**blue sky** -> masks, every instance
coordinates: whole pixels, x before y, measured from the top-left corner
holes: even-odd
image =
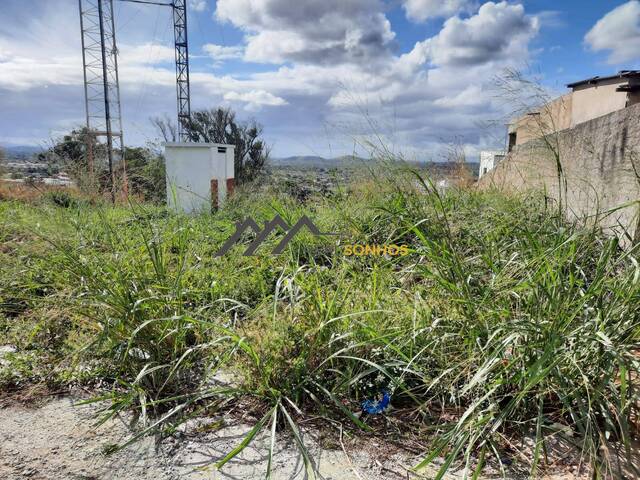
[[[500,147],[504,137],[500,127],[488,127],[489,122],[504,123],[512,108],[499,99],[494,77],[510,67],[534,74],[553,94],[562,92],[568,82],[640,67],[640,1],[535,0],[492,2],[463,0],[190,0],[189,18],[193,109],[230,105],[242,119],[254,118],[263,124],[265,136],[275,156],[302,155],[334,156],[357,151],[363,154],[373,143],[411,158],[439,160],[450,142],[462,143],[472,161],[480,149]],[[1,0],[0,34],[0,145],[43,145],[83,123],[84,110],[78,13],[76,0]],[[140,146],[158,138],[148,118],[165,114],[175,117],[175,97],[171,18],[168,8],[121,3],[116,0],[125,143]]]

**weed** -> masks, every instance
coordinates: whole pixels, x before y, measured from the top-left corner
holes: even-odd
[[[3,273],[4,319],[53,309],[49,303],[56,294],[68,300],[64,341],[42,334],[44,326],[33,337],[39,345],[48,342],[54,352],[86,338],[79,358],[112,381],[113,388],[97,398],[109,401],[104,419],[123,411],[133,411],[145,425],[132,440],[151,432],[169,432],[188,416],[241,400],[251,407],[257,423],[244,440],[217,464],[221,467],[248,445],[263,428],[271,432],[270,460],[279,430],[287,430],[300,448],[310,476],[315,468],[304,446],[299,420],[309,415],[365,432],[383,429],[376,416],[361,412],[363,403],[387,392],[391,407],[381,413],[400,422],[404,434],[426,435],[431,448],[417,468],[444,456],[438,477],[459,463],[471,477],[490,464],[505,464],[515,438],[534,437],[527,467],[533,477],[545,470],[547,445],[559,438],[576,445],[596,476],[605,477],[614,470],[616,450],[605,448],[611,442],[626,446],[626,456],[637,427],[640,317],[640,269],[635,248],[623,250],[615,239],[605,237],[596,227],[567,222],[541,198],[506,196],[498,192],[455,189],[439,192],[422,173],[395,169],[338,189],[330,196],[314,195],[303,203],[269,183],[243,190],[217,214],[185,217],[147,206],[80,206],[64,209],[7,202],[1,205],[0,233],[11,273]],[[307,214],[323,231],[341,233],[321,240],[302,234],[278,257],[268,253],[282,238],[275,232],[254,258],[242,256],[251,234],[221,259],[213,256],[239,220],[251,215],[260,224],[277,214],[291,223]],[[349,243],[407,245],[409,256],[345,257],[340,246]],[[232,386],[216,381],[219,371],[234,377]],[[35,274],[24,274],[29,265],[37,265]]]

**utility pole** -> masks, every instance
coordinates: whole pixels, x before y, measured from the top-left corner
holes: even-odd
[[[106,137],[107,157],[110,181],[111,198],[114,203],[118,189],[117,170],[122,172],[122,186],[126,195],[127,188],[122,125],[116,39],[113,5],[113,0],[78,0],[79,4],[83,57],[85,101],[88,142],[87,151],[89,167],[93,169],[95,151],[93,149],[93,138]]]

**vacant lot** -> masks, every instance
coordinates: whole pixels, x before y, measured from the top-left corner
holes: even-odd
[[[637,434],[640,318],[640,272],[635,249],[626,250],[591,226],[566,223],[556,205],[539,196],[508,197],[497,193],[454,188],[440,193],[428,179],[410,171],[385,169],[301,195],[288,184],[264,182],[244,187],[220,212],[187,218],[148,204],[112,206],[63,192],[53,192],[36,199],[0,202],[0,326],[3,348],[0,378],[6,403],[79,386],[92,393],[106,422],[122,414],[137,421],[134,431],[106,446],[104,453],[121,454],[120,448],[149,434],[173,438],[179,432],[195,430],[188,418],[241,418],[247,430],[212,461],[219,465],[239,459],[254,439],[266,446],[265,474],[276,468],[283,434],[300,455],[302,469],[312,476],[318,461],[303,432],[317,431],[327,449],[377,442],[403,445],[418,457],[411,466],[424,467],[435,459],[436,471],[535,476],[568,470],[604,476],[618,473]],[[257,235],[248,231],[225,256],[215,254],[243,219],[250,216],[261,226],[278,215],[290,226],[307,215],[325,236],[302,230],[278,256],[271,253],[285,233],[272,232],[251,257],[242,254]]]

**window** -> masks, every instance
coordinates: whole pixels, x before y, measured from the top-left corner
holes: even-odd
[[[511,152],[515,146],[516,145],[517,137],[517,132],[511,132],[513,133],[509,133],[509,139],[508,152]]]

